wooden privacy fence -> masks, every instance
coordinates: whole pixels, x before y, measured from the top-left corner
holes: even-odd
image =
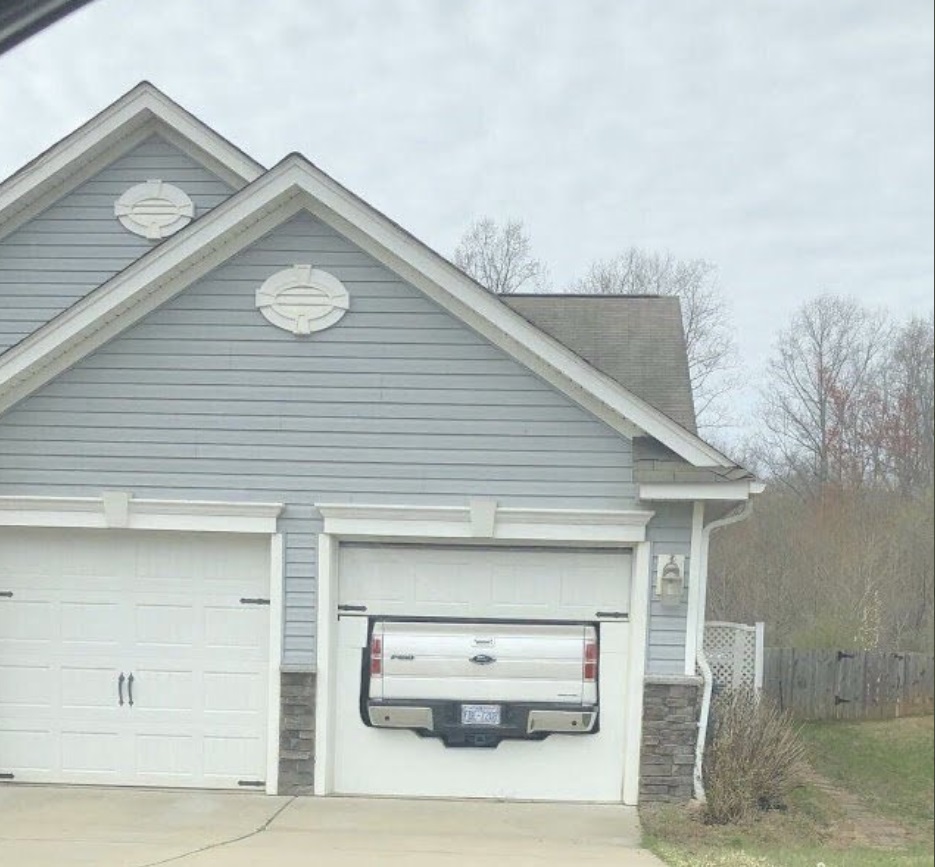
[[[790,710],[798,719],[809,720],[885,719],[908,715],[929,714],[933,713],[933,676],[935,657],[919,653],[900,653],[873,651],[802,650],[787,648],[767,648],[765,652],[763,691],[782,708]]]

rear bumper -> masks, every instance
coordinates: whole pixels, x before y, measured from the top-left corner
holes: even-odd
[[[568,734],[577,735],[595,733],[598,729],[598,706],[590,706],[496,702],[488,702],[501,706],[501,721],[499,725],[466,725],[461,722],[461,701],[434,701],[400,700],[385,702],[367,699],[362,714],[364,724],[378,728],[410,729],[421,735],[441,738],[449,747],[495,747],[504,739],[540,740],[552,734]]]

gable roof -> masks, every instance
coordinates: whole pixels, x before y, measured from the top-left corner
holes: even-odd
[[[542,330],[570,348],[591,365],[618,382],[692,433],[697,431],[679,301],[676,297],[617,295],[515,295],[502,296],[504,303]]]
[[[0,356],[0,413],[22,399],[276,226],[304,209],[342,234],[451,313],[614,429],[631,438],[642,432],[660,441],[693,466],[734,467],[735,463],[684,426],[514,310],[438,254],[298,154],[292,154],[266,173],[196,120],[193,131],[226,158],[240,154],[243,175],[256,174],[255,179],[228,200],[165,241]],[[19,187],[28,198],[43,182],[33,176],[52,177],[51,167],[67,175],[70,168],[61,164],[67,153],[88,154],[88,140],[101,145],[114,130],[142,112],[130,109],[133,94],[150,107],[166,97],[144,82],[95,119],[103,129],[81,129],[83,145],[71,135],[0,187],[0,207],[15,208],[11,195]],[[119,106],[124,118],[120,123],[111,110]]]
[[[0,184],[0,237],[5,236],[150,136],[158,134],[185,151],[236,189],[240,189],[264,173],[265,168],[147,82],[142,82],[86,123],[31,161]]]

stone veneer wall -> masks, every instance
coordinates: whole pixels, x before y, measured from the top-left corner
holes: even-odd
[[[681,803],[690,800],[693,794],[693,774],[698,725],[704,683],[697,677],[649,676],[645,679],[644,692],[640,773],[640,803],[662,802]]]
[[[311,794],[313,790],[315,718],[315,702],[316,674],[309,672],[282,672],[281,678],[280,754],[279,769],[279,795]]]

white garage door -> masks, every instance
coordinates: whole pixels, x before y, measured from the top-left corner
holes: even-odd
[[[226,788],[265,778],[266,754],[269,607],[239,601],[269,596],[269,540],[258,536],[93,530],[4,529],[0,531],[0,772],[20,781]]]
[[[629,609],[631,564],[629,552],[499,548],[495,549],[358,545],[340,546],[336,666],[336,712],[333,791],[348,794],[498,798],[544,800],[622,801],[626,672],[629,625],[620,615]],[[440,739],[420,737],[412,731],[369,728],[362,723],[360,711],[362,656],[367,640],[367,618],[381,615],[397,617],[492,618],[503,620],[558,620],[600,622],[599,692],[601,721],[599,733],[584,735],[552,735],[542,741],[506,740],[495,749],[447,749]]]

